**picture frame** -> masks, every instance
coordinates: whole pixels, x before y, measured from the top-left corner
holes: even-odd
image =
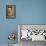
[[[16,5],[6,5],[6,18],[9,19],[16,19]]]

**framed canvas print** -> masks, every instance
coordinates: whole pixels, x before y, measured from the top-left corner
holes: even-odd
[[[16,17],[16,5],[6,5],[6,18],[11,19],[15,19]]]

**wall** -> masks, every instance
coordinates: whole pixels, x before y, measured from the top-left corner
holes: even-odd
[[[14,32],[18,32],[17,28],[17,24],[46,24],[46,0],[12,0],[11,4],[14,4],[16,5],[16,19],[6,19],[6,5],[11,3],[8,1],[10,0],[7,0],[3,1],[5,0],[0,0],[0,44],[4,43],[3,44],[5,43],[6,45],[8,42],[7,35],[8,37],[9,32],[12,32],[10,31]],[[12,3],[12,2],[13,2],[14,3]],[[16,42],[17,42],[17,41],[16,40]]]
[[[19,22],[19,24],[46,24],[46,0],[17,0],[16,4],[17,6],[17,15]]]

